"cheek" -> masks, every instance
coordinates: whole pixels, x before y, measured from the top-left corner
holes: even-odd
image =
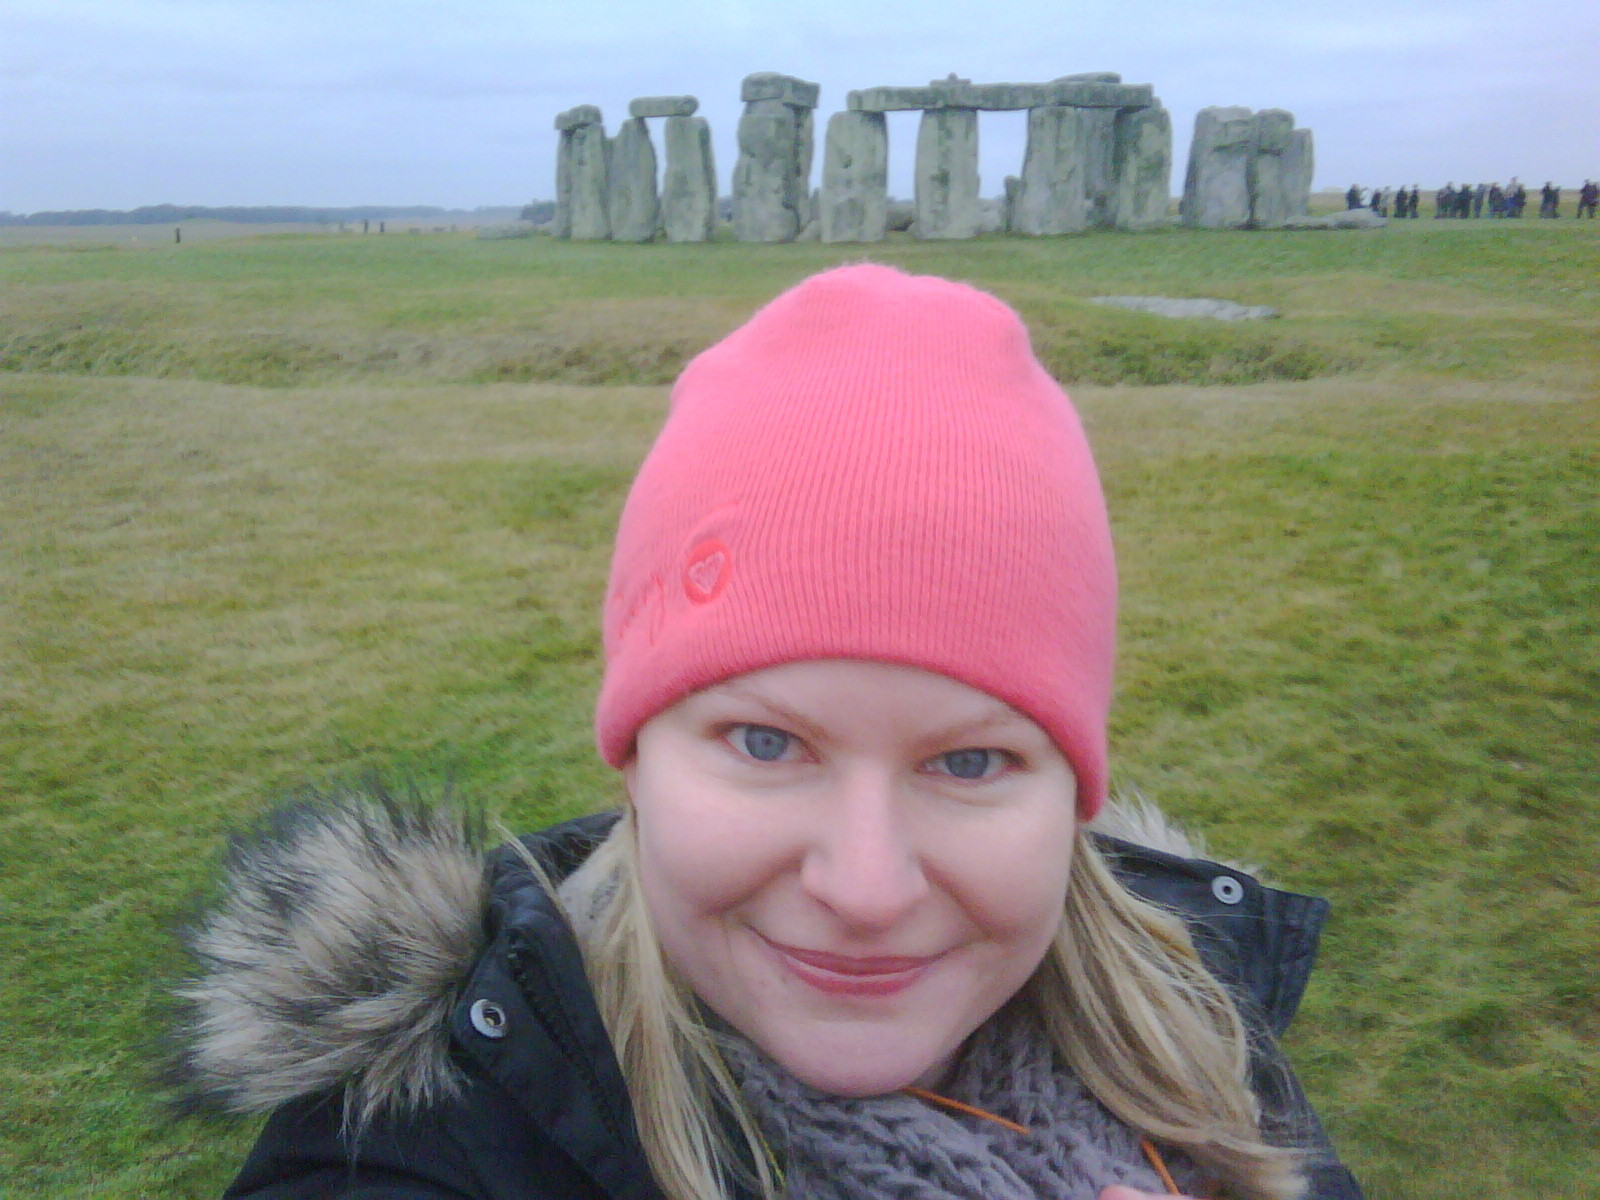
[[[650,788],[643,779],[634,796],[641,880],[653,918],[679,923],[715,918],[757,892],[776,870],[771,836],[763,836],[763,824],[738,807],[719,803],[711,788]]]
[[[1063,912],[1072,859],[1075,821],[1046,820],[1011,831],[1011,835],[978,850],[970,839],[955,847],[957,857],[948,878],[952,889],[959,893],[968,912],[995,940],[1022,946],[1046,944],[1057,928]]]

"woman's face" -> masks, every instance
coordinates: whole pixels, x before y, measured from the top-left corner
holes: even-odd
[[[909,666],[818,659],[753,672],[690,696],[644,725],[625,775],[636,813],[643,892],[666,957],[700,998],[801,1081],[835,1095],[870,1095],[939,1080],[965,1038],[1022,986],[1042,958],[1061,920],[1076,825],[1073,774],[1041,727],[999,700],[953,679]]]

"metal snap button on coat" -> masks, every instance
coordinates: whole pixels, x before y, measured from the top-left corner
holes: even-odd
[[[479,999],[472,1004],[469,1015],[471,1023],[476,1032],[487,1038],[498,1040],[507,1036],[509,1020],[503,1008],[488,999]]]
[[[1215,897],[1221,902],[1228,905],[1238,904],[1244,898],[1244,886],[1236,879],[1225,874],[1214,878],[1212,882],[1212,890]]]

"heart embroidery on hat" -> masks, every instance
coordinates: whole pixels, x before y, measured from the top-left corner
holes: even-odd
[[[683,579],[685,591],[690,600],[698,604],[704,604],[717,598],[725,587],[731,572],[731,558],[727,549],[720,541],[710,540],[699,543],[690,553],[684,569]]]

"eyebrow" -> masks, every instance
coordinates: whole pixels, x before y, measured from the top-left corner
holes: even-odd
[[[1017,723],[1036,725],[1032,720],[1009,704],[991,697],[995,708],[985,715],[955,722],[930,732],[923,740],[930,742],[946,741]],[[827,732],[785,705],[768,696],[730,681],[707,690],[712,693],[756,704],[764,708],[810,740],[826,739]]]

